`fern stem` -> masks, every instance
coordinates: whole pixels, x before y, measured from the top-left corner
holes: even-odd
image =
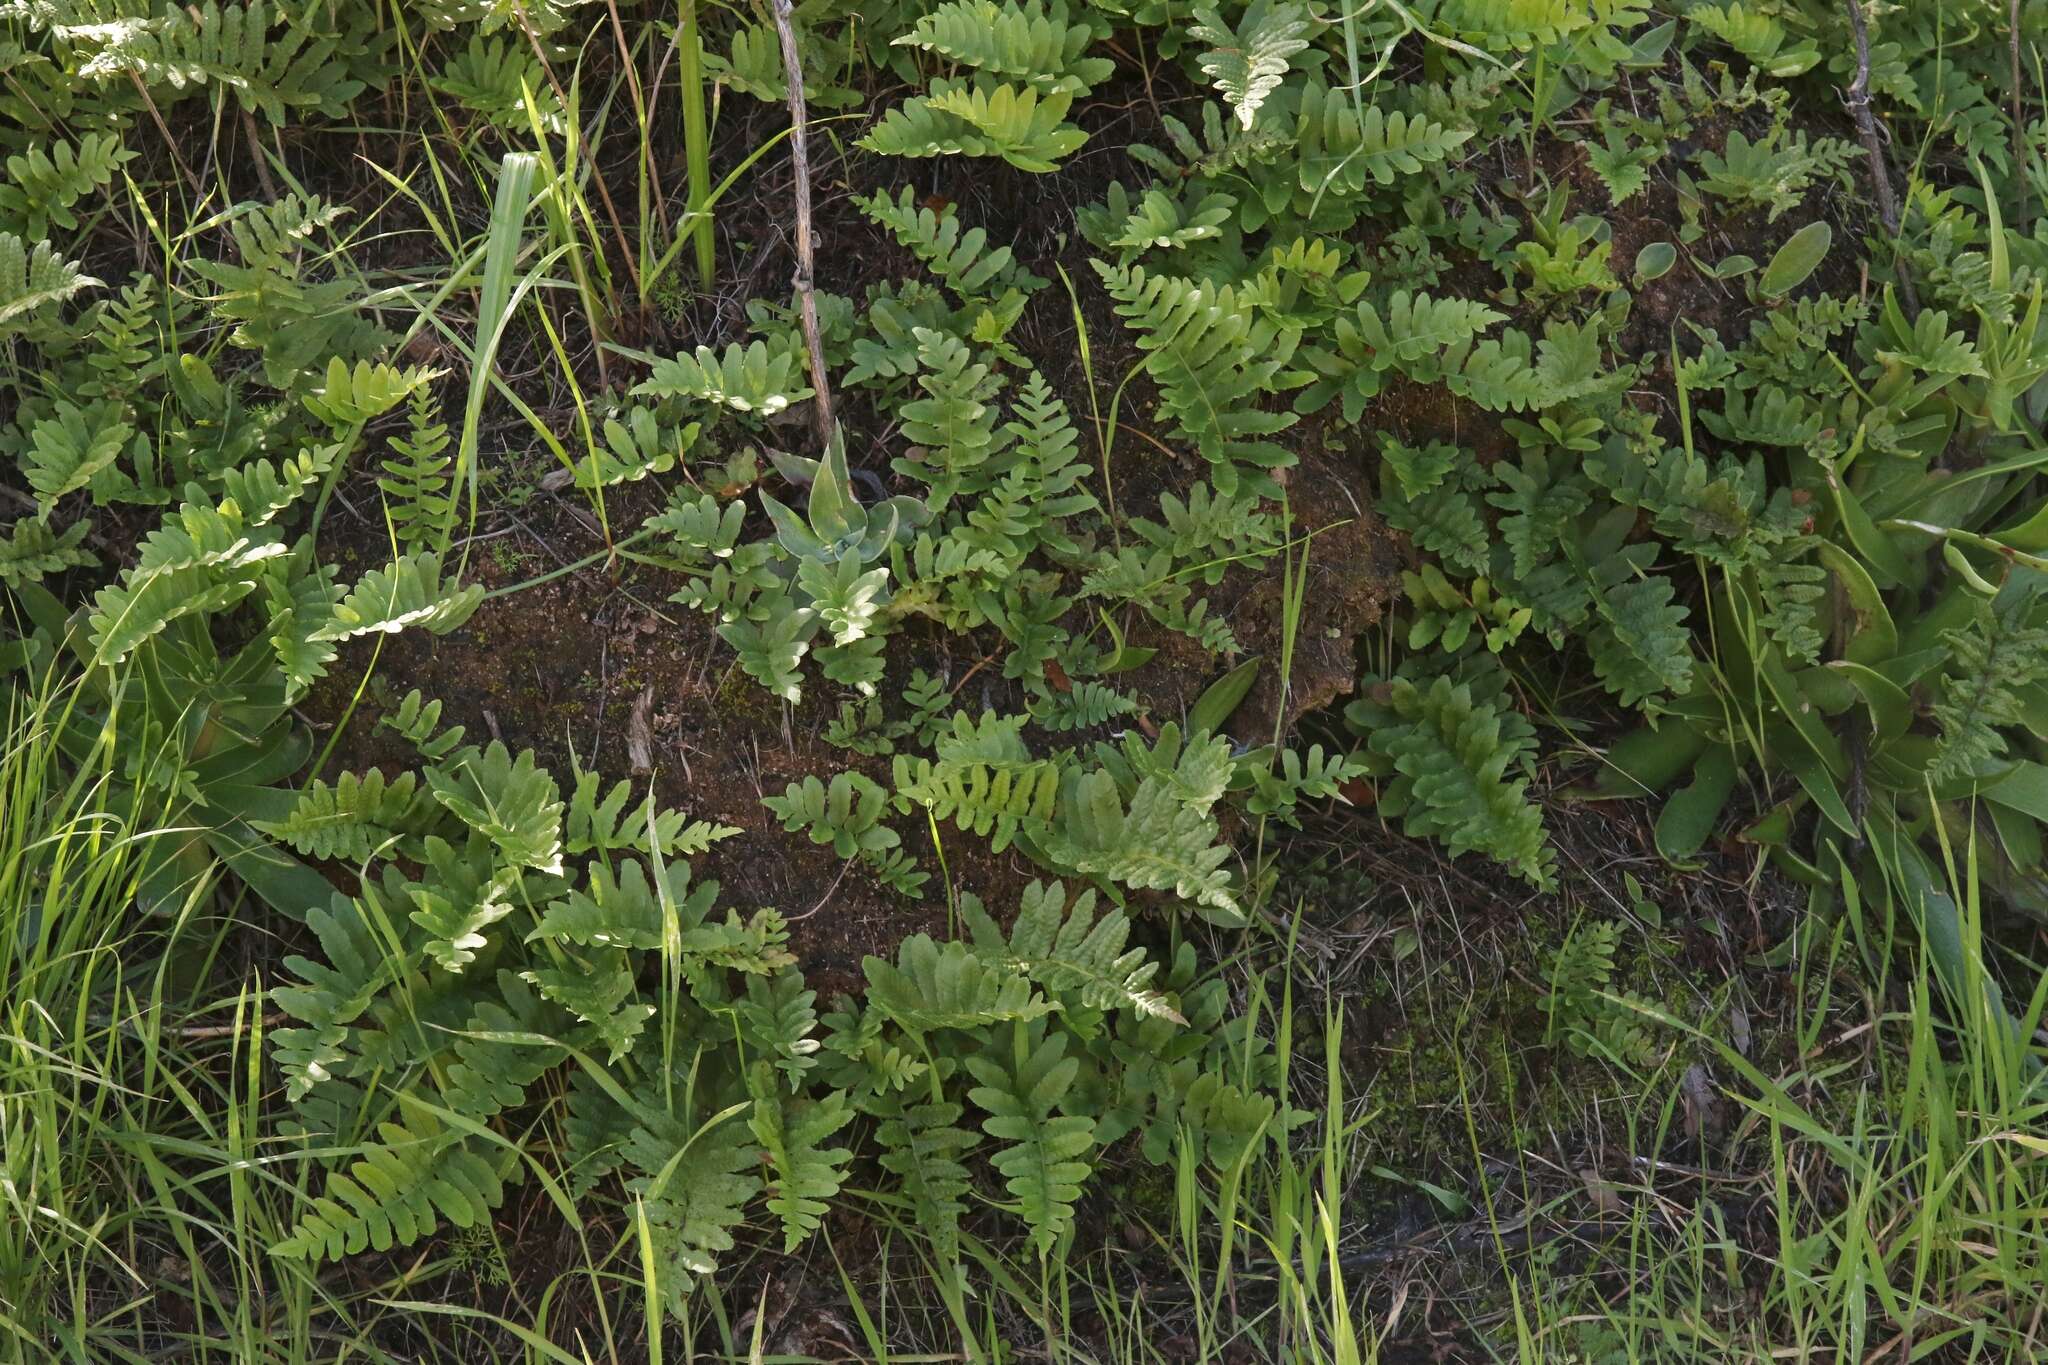
[[[491,600],[542,585],[614,557],[628,547],[648,538],[654,533],[652,529],[643,527],[641,530],[589,555],[528,580],[492,589],[484,594],[484,600]]]

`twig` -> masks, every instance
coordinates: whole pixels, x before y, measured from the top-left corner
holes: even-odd
[[[254,115],[246,107],[241,110],[241,123],[251,157],[266,203],[274,205],[278,200],[277,189],[269,168]]]
[[[2025,172],[2025,138],[2022,119],[2021,82],[2021,0],[2009,0],[2009,91],[2011,126],[2010,131],[2014,174],[2019,175]]]
[[[1900,214],[1891,183],[1883,146],[1872,115],[1869,89],[1871,58],[1868,31],[1860,0],[1843,0],[1851,22],[1856,49],[1856,74],[1845,93],[1845,100],[1853,116],[1870,165],[1881,221],[1893,245],[1900,286],[1910,313],[1917,315],[1919,309],[1916,292],[1909,268],[1898,254],[1897,243],[1900,226]]]
[[[797,267],[792,281],[798,296],[800,319],[808,350],[812,385],[815,391],[813,415],[821,451],[830,444],[835,427],[814,292],[814,255],[811,216],[811,189],[807,149],[805,96],[794,28],[792,0],[771,0],[771,9],[779,35],[786,76],[792,127],[791,141],[795,188],[795,224]]]

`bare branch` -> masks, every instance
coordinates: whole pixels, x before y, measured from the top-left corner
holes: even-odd
[[[1854,119],[1869,162],[1881,221],[1896,250],[1900,223],[1900,213],[1891,182],[1883,143],[1872,115],[1870,94],[1871,56],[1867,24],[1860,0],[1844,0],[1854,36],[1856,51],[1856,74],[1845,93],[1845,99]],[[1895,257],[1901,290],[1910,313],[1919,313],[1917,295],[1910,272],[1904,261]]]
[[[791,142],[795,187],[795,244],[797,264],[793,282],[797,295],[801,325],[808,351],[811,382],[815,391],[813,413],[820,450],[829,445],[835,425],[815,299],[811,188],[808,160],[804,88],[795,35],[791,0],[771,0],[771,8],[780,40],[785,69],[792,126]]]

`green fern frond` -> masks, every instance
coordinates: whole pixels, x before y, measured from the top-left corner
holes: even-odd
[[[462,1134],[449,1132],[422,1112],[406,1126],[395,1122],[379,1125],[379,1141],[347,1170],[330,1174],[325,1190],[287,1236],[271,1247],[272,1254],[316,1262],[370,1250],[386,1251],[414,1243],[435,1233],[442,1217],[460,1229],[484,1223],[503,1198],[503,1184],[490,1163],[470,1150]]]
[[[562,822],[563,806],[555,780],[537,764],[532,750],[522,751],[515,760],[504,744],[494,740],[484,751],[471,751],[448,766],[427,768],[427,779],[435,799],[472,829],[490,839],[509,862],[546,873],[561,872]]]
[[[997,4],[994,0],[950,0],[921,17],[910,31],[892,40],[893,45],[916,47],[998,77],[1022,81],[1040,90],[1084,94],[1114,73],[1113,61],[1084,57],[1097,32],[1087,23],[1069,23],[1066,5],[1057,0],[1049,8],[1039,0]]]
[[[397,407],[443,373],[416,366],[402,369],[387,364],[358,360],[352,369],[340,356],[330,357],[322,384],[303,395],[302,402],[312,415],[338,430],[364,425]]]
[[[817,1100],[785,1098],[771,1082],[758,1085],[748,1124],[766,1156],[772,1178],[766,1203],[782,1224],[785,1253],[792,1251],[817,1229],[839,1189],[852,1152],[844,1147],[824,1147],[819,1145],[850,1123],[855,1114],[842,1091],[834,1091]]]
[[[1079,1072],[1079,1058],[1065,1056],[1066,1034],[1049,1031],[1028,1053],[1009,1063],[997,1052],[967,1057],[966,1066],[979,1083],[969,1091],[969,1098],[988,1113],[981,1126],[992,1137],[1006,1144],[992,1159],[1029,1230],[1032,1243],[1043,1258],[1072,1227],[1075,1203],[1093,1167],[1087,1158],[1094,1148],[1095,1123],[1087,1116],[1060,1112]]]
[[[962,942],[935,943],[928,935],[917,934],[901,943],[895,964],[871,955],[863,960],[872,1004],[912,1034],[925,1034],[944,1029],[971,1029],[998,1022],[1026,1020],[1042,1016],[1056,1007],[1033,990],[1030,982],[1016,972],[991,964]]]
[[[0,583],[13,588],[40,581],[44,577],[76,567],[90,567],[97,563],[97,557],[82,545],[91,528],[88,522],[78,521],[58,532],[41,519],[24,517],[15,523],[9,535],[0,542]]]
[[[430,386],[423,385],[411,395],[406,434],[389,436],[387,443],[392,455],[381,461],[382,474],[376,480],[399,545],[413,550],[441,543],[452,528],[457,504],[450,487],[451,454],[447,454],[451,439],[447,426],[440,418],[440,405]]]
[[[73,205],[109,184],[121,165],[135,156],[115,133],[87,134],[76,144],[58,141],[49,147],[32,145],[26,152],[9,156],[6,161],[7,181],[0,185],[0,229],[16,233],[28,241],[46,237],[53,226],[69,231],[80,226]]]
[[[971,1134],[958,1126],[964,1112],[960,1105],[947,1100],[904,1106],[897,1115],[882,1122],[876,1130],[881,1166],[899,1179],[921,1231],[930,1237],[943,1265],[951,1265],[958,1256],[960,1220],[965,1211],[970,1176],[961,1158],[975,1141]]]
[[[67,300],[86,289],[100,286],[101,280],[83,273],[79,263],[61,259],[47,240],[38,242],[32,248],[17,234],[0,231],[0,335],[19,330],[24,319],[47,307]]]
[[[1234,112],[1240,128],[1250,131],[1259,110],[1284,77],[1294,55],[1309,47],[1310,18],[1305,8],[1288,0],[1251,0],[1234,32],[1211,7],[1197,7],[1188,34],[1191,39],[1212,45],[1198,57],[1198,65]]]
[[[1078,777],[1069,796],[1063,795],[1061,820],[1044,841],[1045,852],[1058,865],[1080,873],[1108,878],[1136,889],[1167,890],[1225,924],[1240,922],[1242,915],[1225,864],[1233,850],[1220,840],[1215,819],[1181,799],[1169,782],[1150,776],[1139,783],[1127,812],[1112,775],[1100,770]]]
[[[1168,997],[1151,986],[1160,965],[1141,948],[1126,948],[1130,925],[1123,911],[1113,908],[1099,919],[1095,917],[1096,893],[1085,889],[1069,904],[1065,887],[1059,882],[1032,881],[1022,893],[1018,915],[1007,940],[975,899],[962,900],[978,949],[1036,981],[1052,995],[1091,1010],[1125,1009],[1186,1025]]]
[[[885,228],[933,274],[964,299],[992,298],[1006,288],[1031,293],[1046,282],[1020,267],[1010,246],[990,247],[986,228],[963,229],[959,211],[949,203],[939,213],[917,204],[914,191],[906,185],[894,200],[879,189],[866,199],[855,199],[855,204],[868,218]]]
[[[1439,838],[1452,855],[1476,850],[1503,862],[1537,885],[1550,885],[1554,855],[1547,843],[1539,808],[1526,799],[1527,777],[1509,777],[1534,748],[1533,733],[1525,722],[1474,696],[1472,686],[1439,676],[1426,689],[1403,677],[1375,687],[1370,695],[1347,708],[1347,721],[1366,737],[1372,750],[1388,759],[1392,778],[1380,791],[1379,808],[1402,821],[1409,835]]]
[[[813,394],[798,375],[802,357],[793,348],[772,348],[758,338],[750,344],[730,343],[722,354],[700,345],[693,355],[681,354],[655,362],[647,379],[631,390],[635,395],[658,398],[680,398],[724,407],[740,413],[766,418]]]
[[[313,778],[281,820],[253,822],[257,829],[289,845],[302,856],[338,860],[360,865],[388,851],[402,838],[424,833],[431,823],[432,808],[420,792],[415,774],[407,771],[388,781],[381,770],[373,767],[361,775],[343,772],[331,786],[322,779]]]
[[[718,895],[719,883],[709,880],[692,888],[690,864],[680,860],[666,862],[652,879],[639,860],[623,859],[616,875],[601,863],[591,865],[588,888],[550,902],[527,940],[547,939],[589,947],[652,950],[663,948],[670,929],[686,934],[704,921]]]
[[[1042,95],[1036,88],[1002,84],[989,87],[942,79],[934,81],[929,95],[912,99],[887,113],[857,145],[879,154],[915,157],[954,155],[999,157],[1025,171],[1048,173],[1087,141],[1088,134],[1064,121],[1074,95],[1061,89]]]
[[[442,585],[440,557],[431,551],[416,551],[383,568],[368,571],[333,609],[331,619],[312,635],[315,640],[339,642],[370,633],[395,633],[408,628],[424,629],[438,635],[455,629],[467,621],[484,599],[481,584],[458,587]]]

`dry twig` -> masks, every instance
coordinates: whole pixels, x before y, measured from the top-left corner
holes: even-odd
[[[801,325],[808,348],[810,375],[815,392],[813,414],[821,452],[830,442],[835,426],[815,299],[811,191],[806,132],[806,112],[803,82],[794,29],[792,0],[772,0],[771,8],[778,31],[788,87],[788,99],[792,123],[791,143],[795,188],[795,244],[797,265],[793,280],[798,299]]]
[[[1896,250],[1901,214],[1891,184],[1884,148],[1872,114],[1870,94],[1871,56],[1867,25],[1860,0],[1845,0],[1856,46],[1856,74],[1845,93],[1845,99],[1854,119],[1869,162],[1881,221]],[[1917,315],[1919,309],[1917,295],[1909,269],[1900,258],[1897,262],[1900,288],[1910,314]]]

